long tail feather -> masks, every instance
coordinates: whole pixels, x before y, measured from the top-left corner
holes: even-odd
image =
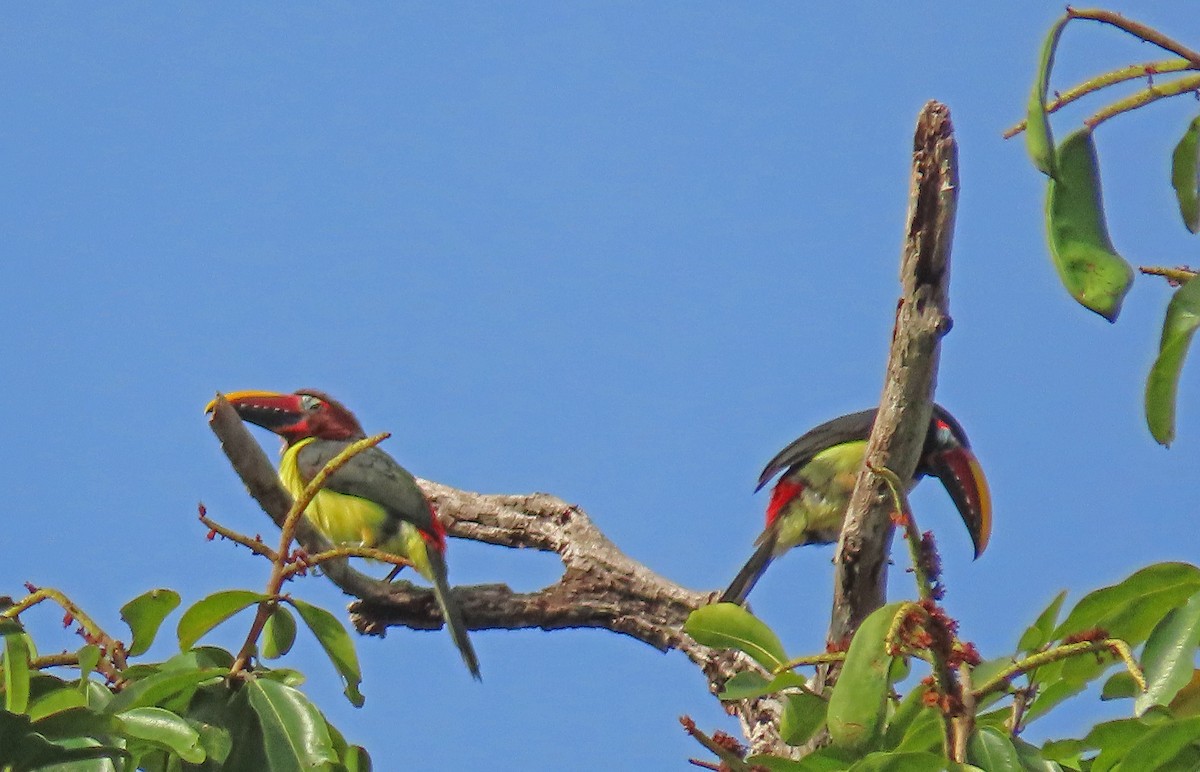
[[[448,630],[464,662],[475,679],[482,681],[477,657],[463,621],[460,608],[450,594],[447,566],[443,554],[434,549],[427,550],[431,571],[434,592]]]
[[[774,529],[770,529],[764,534],[758,547],[747,562],[734,579],[721,597],[719,601],[743,604],[749,594],[772,560],[777,537]]]

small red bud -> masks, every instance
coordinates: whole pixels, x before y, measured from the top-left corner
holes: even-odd
[[[70,626],[74,620],[73,614],[68,611],[64,615],[62,621],[62,626],[65,628]]]
[[[35,585],[28,581],[24,583],[25,589],[30,593],[35,593],[39,589]]]
[[[210,529],[206,536],[206,540],[213,541],[217,535],[216,529]]]

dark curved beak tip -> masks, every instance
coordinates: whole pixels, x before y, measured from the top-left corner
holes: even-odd
[[[974,455],[968,448],[958,447],[938,454],[931,460],[932,473],[941,480],[954,503],[968,531],[974,547],[974,558],[978,559],[986,549],[990,540],[992,525],[992,508],[990,491],[981,467]]]

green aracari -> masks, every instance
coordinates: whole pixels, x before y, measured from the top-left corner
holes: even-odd
[[[384,451],[372,446],[354,456],[332,475],[304,512],[310,523],[335,545],[371,547],[407,559],[419,574],[432,583],[435,596],[451,636],[473,678],[480,679],[478,659],[466,631],[461,612],[450,593],[446,558],[446,533],[434,509],[410,473]],[[265,391],[237,391],[224,396],[242,419],[279,435],[284,443],[279,468],[280,480],[292,496],[299,496],[308,482],[334,457],[353,442],[367,437],[357,418],[338,401],[319,391],[307,389],[288,394]],[[216,400],[205,409],[211,412]]]
[[[838,417],[810,430],[779,452],[766,466],[758,480],[757,492],[777,475],[781,475],[771,494],[766,512],[766,528],[756,541],[757,549],[719,600],[742,604],[771,561],[796,546],[837,542],[877,412],[872,409]],[[978,558],[986,548],[991,532],[991,501],[987,483],[961,425],[945,408],[934,404],[928,431],[914,476],[914,482],[929,474],[941,480],[966,526]]]

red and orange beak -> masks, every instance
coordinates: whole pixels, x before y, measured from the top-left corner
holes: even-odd
[[[931,453],[927,458],[928,471],[940,479],[954,503],[971,537],[977,558],[983,553],[989,542],[992,524],[992,510],[990,493],[987,482],[980,465],[970,449],[961,445]]]
[[[300,396],[295,394],[253,390],[230,392],[223,396],[243,420],[266,429],[284,437],[303,436],[308,433],[308,413],[304,410]],[[215,398],[206,405],[204,412],[208,413],[214,410],[217,401]]]

